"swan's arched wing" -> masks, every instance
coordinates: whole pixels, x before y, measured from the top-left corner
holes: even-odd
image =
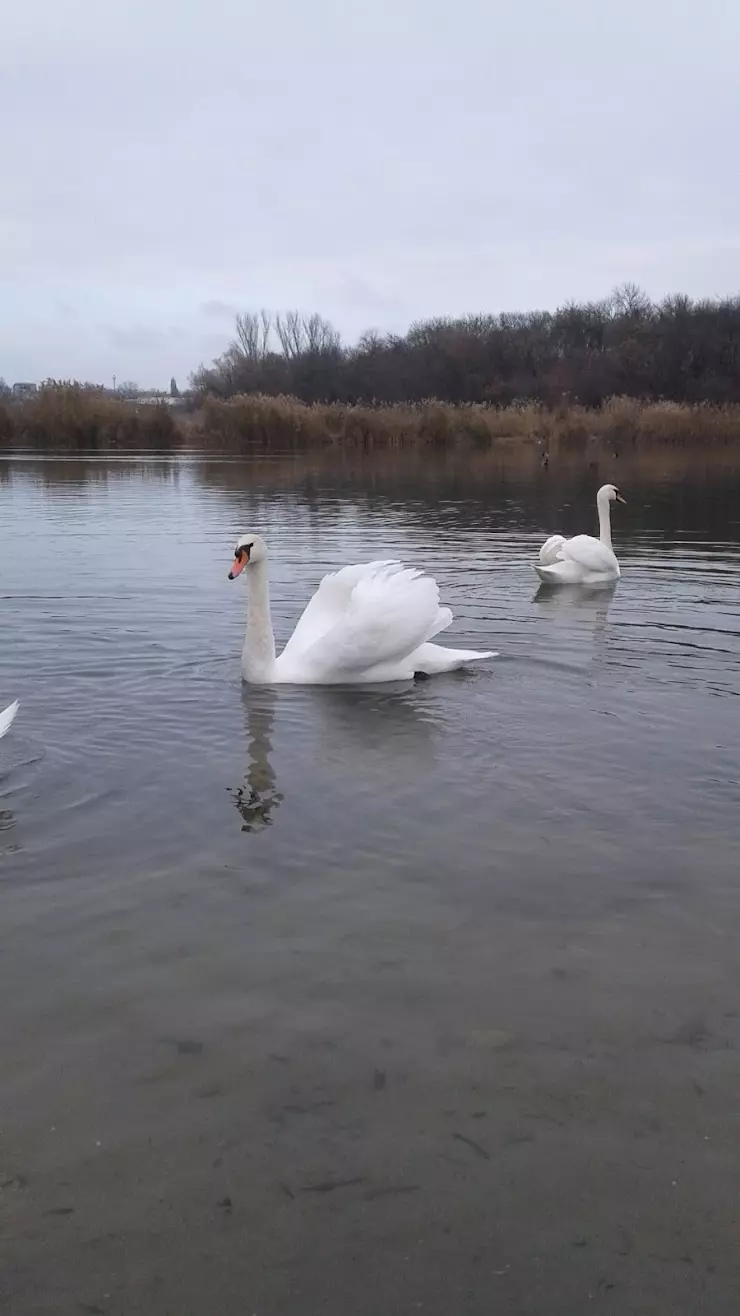
[[[539,560],[541,564],[548,565],[560,560],[560,547],[566,542],[564,536],[556,534],[549,537],[539,552]]]
[[[353,587],[347,608],[336,624],[299,656],[306,680],[352,680],[360,673],[407,658],[421,645],[451,622],[451,613],[439,607],[439,591],[436,581],[414,570],[400,569],[394,564],[363,575]]]
[[[13,722],[18,711],[19,705],[17,701],[4,709],[0,714],[0,738],[4,736],[9,730]]]
[[[564,541],[559,550],[558,556],[560,560],[574,562],[586,572],[591,573],[598,573],[613,570],[615,561],[613,551],[594,537],[586,535],[580,535]]]
[[[384,569],[402,571],[402,563],[395,561],[376,561],[369,563],[346,566],[338,571],[324,576],[301,616],[281,655],[290,655],[292,660],[308,649],[339,622],[348,608],[352,592],[359,581]]]

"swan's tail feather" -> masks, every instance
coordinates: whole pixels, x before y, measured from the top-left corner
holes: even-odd
[[[559,579],[558,573],[549,567],[541,566],[533,563],[535,572],[542,582],[547,583],[557,583]]]
[[[499,657],[499,651],[473,651],[452,649],[448,649],[447,653],[454,656],[462,662],[466,663]]]
[[[9,730],[15,718],[19,708],[18,701],[15,701],[0,713],[0,738],[4,736]]]
[[[544,566],[533,564],[535,572],[543,583],[551,585],[571,585],[582,584],[589,581],[589,573],[584,571],[583,567],[576,562],[565,559],[557,562],[550,566]]]
[[[413,656],[415,671],[426,675],[430,675],[454,671],[474,662],[497,657],[497,651],[474,651],[453,649],[431,643],[427,643],[421,646]]]

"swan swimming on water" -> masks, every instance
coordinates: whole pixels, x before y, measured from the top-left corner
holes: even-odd
[[[246,569],[249,588],[248,620],[242,656],[242,679],[253,684],[353,684],[411,680],[417,674],[431,675],[456,670],[473,661],[494,657],[496,653],[451,649],[429,642],[453,621],[451,609],[439,605],[439,589],[434,579],[393,560],[347,566],[323,577],[280,656],[276,656],[270,609],[267,546],[258,534],[243,534],[237,542],[229,579],[234,579]]]
[[[0,712],[0,738],[2,738],[10,729],[18,711],[19,705],[16,701]]]
[[[606,484],[599,489],[596,500],[599,518],[599,538],[587,535],[578,535],[569,539],[557,534],[550,537],[540,549],[538,562],[534,564],[534,569],[542,581],[548,584],[574,584],[595,585],[615,580],[620,577],[620,568],[612,547],[610,516],[610,502],[615,501],[625,503],[618,489],[613,484]]]

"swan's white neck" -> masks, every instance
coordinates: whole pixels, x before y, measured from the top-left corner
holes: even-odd
[[[599,536],[601,543],[612,550],[612,543],[610,519],[610,501],[607,495],[598,494],[597,499],[597,505],[599,520]]]
[[[273,680],[276,657],[271,618],[267,562],[263,560],[248,566],[247,577],[249,595],[247,625],[242,657],[242,670],[245,680],[254,683],[268,683]]]

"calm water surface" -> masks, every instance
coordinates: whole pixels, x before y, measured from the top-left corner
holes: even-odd
[[[729,1095],[738,1082],[737,939],[740,910],[740,477],[618,471],[627,506],[612,513],[622,581],[605,593],[540,593],[529,563],[546,533],[595,529],[594,489],[615,471],[521,475],[491,466],[388,459],[331,467],[326,461],[70,460],[19,458],[0,461],[0,706],[19,697],[22,713],[0,748],[0,847],[4,1170],[13,1244],[6,1286],[12,1311],[340,1313],[461,1312],[581,1313],[600,1299],[605,1311],[725,1312],[737,1279],[731,1163],[737,1143]],[[259,530],[270,543],[274,624],[281,645],[324,571],[391,554],[434,573],[456,616],[449,643],[501,651],[474,671],[399,688],[242,690],[239,668],[247,590],[226,578],[237,534]],[[244,1256],[243,1237],[255,1238],[259,1261]]]

